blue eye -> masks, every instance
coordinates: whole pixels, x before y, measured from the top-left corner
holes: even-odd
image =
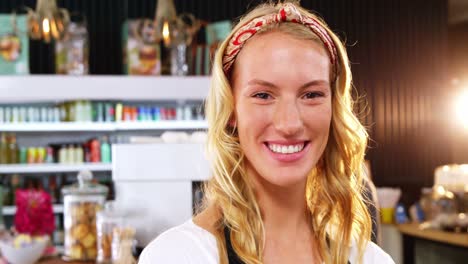
[[[323,95],[323,93],[317,92],[309,92],[305,94],[304,97],[304,98],[309,99],[313,99],[318,97],[322,97]]]
[[[272,98],[271,97],[268,93],[260,92],[262,93],[257,93],[252,96],[255,98],[264,99],[264,100]]]

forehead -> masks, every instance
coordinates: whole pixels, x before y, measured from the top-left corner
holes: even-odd
[[[256,35],[247,41],[237,57],[233,69],[233,79],[258,78],[264,78],[267,80],[273,80],[278,78],[307,79],[320,79],[329,80],[330,74],[330,63],[328,54],[322,43],[313,40],[303,39],[281,32],[269,32]]]

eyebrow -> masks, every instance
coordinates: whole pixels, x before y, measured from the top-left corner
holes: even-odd
[[[274,84],[267,81],[262,80],[258,79],[253,79],[248,82],[248,85],[261,85],[277,89],[278,87]],[[314,80],[306,83],[301,86],[300,89],[302,89],[306,88],[310,86],[323,85],[329,85],[329,82],[325,80]]]

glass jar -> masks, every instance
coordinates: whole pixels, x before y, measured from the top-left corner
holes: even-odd
[[[113,230],[119,228],[123,226],[123,217],[116,211],[114,206],[114,202],[106,202],[104,210],[97,213],[97,246],[98,252],[97,259],[97,263],[108,264],[112,263],[112,252]]]
[[[422,188],[421,191],[421,197],[419,201],[422,210],[424,214],[424,220],[427,221],[432,221],[434,218],[434,208],[433,192],[432,188]]]
[[[135,236],[136,230],[132,227],[118,227],[113,229],[112,250],[112,264],[135,264],[137,263],[132,253],[135,248],[136,244]]]
[[[92,173],[88,171],[83,171],[78,174],[78,184],[71,185],[63,188],[62,192],[64,196],[64,227],[65,235],[64,254],[63,259],[69,261],[84,261],[95,260],[97,256],[97,247],[96,218],[97,212],[101,211],[105,202],[108,191],[107,187],[92,182]]]
[[[454,194],[442,186],[434,186],[433,198],[434,202],[433,208],[433,212],[434,216],[433,221],[434,224],[443,230],[448,231],[453,231],[457,228],[458,208],[458,204]]]
[[[70,22],[68,26],[67,33],[63,40],[57,41],[55,46],[56,60],[56,71],[58,74],[85,75],[89,73],[88,57],[89,51],[87,26],[85,20],[80,22]]]

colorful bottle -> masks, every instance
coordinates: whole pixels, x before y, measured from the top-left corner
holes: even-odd
[[[52,147],[47,147],[47,151],[45,152],[47,152],[45,160],[46,163],[52,163],[54,162],[53,149]]]
[[[15,204],[16,202],[16,190],[20,188],[20,179],[19,175],[15,174],[14,174],[11,179],[10,185],[10,189],[9,196],[10,194],[9,200],[11,204]]]
[[[62,145],[59,150],[58,153],[58,163],[62,164],[65,163],[66,159],[66,147],[63,145]]]
[[[55,175],[51,175],[49,178],[48,187],[48,191],[51,198],[51,202],[54,204],[57,203],[57,190],[56,177]]]
[[[110,163],[111,161],[111,149],[110,145],[106,136],[104,136],[101,143],[101,162],[106,163]]]
[[[83,163],[84,159],[84,154],[82,146],[79,144],[77,144],[74,149],[74,163]]]
[[[8,162],[8,148],[7,137],[5,133],[3,133],[1,134],[0,149],[0,164],[7,164]]]
[[[16,135],[12,134],[11,134],[9,138],[8,151],[8,163],[12,164],[16,164],[19,163],[18,152],[18,146],[16,140]]]
[[[90,143],[91,161],[91,162],[96,163],[101,161],[100,146],[100,144],[98,140],[97,139],[93,139]]]

